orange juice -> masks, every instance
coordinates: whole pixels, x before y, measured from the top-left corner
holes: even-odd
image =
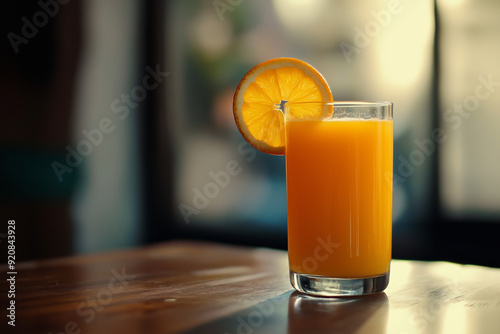
[[[332,119],[323,121],[311,120],[292,120],[286,122],[286,164],[289,264],[292,272],[341,278],[367,277],[389,273],[391,254],[392,224],[392,183],[393,129],[392,120],[368,119]]]

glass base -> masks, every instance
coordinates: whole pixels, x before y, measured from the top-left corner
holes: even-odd
[[[311,295],[328,297],[351,296],[367,295],[381,292],[386,288],[389,282],[389,272],[384,274],[371,277],[355,278],[337,278],[326,276],[313,275],[298,273],[290,271],[290,279],[292,285],[297,291]]]

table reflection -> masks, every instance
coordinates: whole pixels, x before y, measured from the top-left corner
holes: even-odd
[[[340,298],[322,298],[314,297],[295,292],[290,295],[288,307],[288,334],[305,333],[368,333],[373,334],[386,332],[389,309],[388,299],[385,293],[371,295],[358,297]]]

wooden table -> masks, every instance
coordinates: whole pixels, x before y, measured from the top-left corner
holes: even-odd
[[[5,315],[1,316],[0,333],[98,333],[240,333],[244,334],[261,333],[448,333],[500,334],[500,269],[444,263],[432,263],[394,260],[392,264],[391,282],[385,293],[357,298],[313,298],[294,292],[288,280],[286,252],[267,249],[237,247],[208,243],[177,241],[139,249],[96,255],[21,263],[16,266],[16,327],[9,326]],[[2,294],[2,313],[6,312],[8,286],[3,278],[0,286]],[[2,266],[4,278],[8,267]]]

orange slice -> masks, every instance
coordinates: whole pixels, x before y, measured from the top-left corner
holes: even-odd
[[[236,124],[243,137],[253,146],[264,153],[279,155],[285,154],[285,113],[287,119],[320,119],[331,115],[333,111],[332,105],[325,104],[333,102],[332,94],[326,81],[320,73],[310,65],[300,60],[292,58],[278,58],[261,63],[250,70],[239,83],[234,96],[233,105],[233,112]]]

